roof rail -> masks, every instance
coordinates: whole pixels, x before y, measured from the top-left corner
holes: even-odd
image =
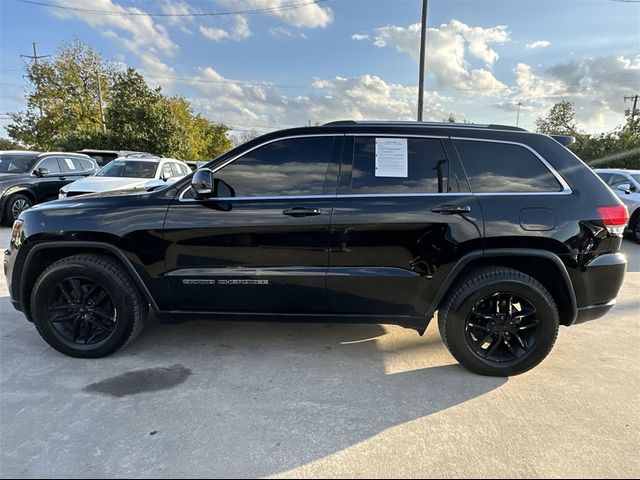
[[[481,128],[502,130],[525,131],[525,129],[509,125],[489,124],[458,123],[446,122],[429,122],[407,121],[365,121],[341,120],[339,121],[334,121],[323,124],[322,126],[346,126],[369,125],[387,125],[410,126],[425,126],[461,128]]]

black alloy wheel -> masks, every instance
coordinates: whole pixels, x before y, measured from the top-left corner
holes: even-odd
[[[544,360],[552,349],[558,334],[560,318],[554,298],[542,283],[521,271],[503,266],[487,266],[470,272],[454,286],[438,312],[438,324],[442,339],[453,356],[470,371],[484,375],[501,376],[517,375],[530,370]]]
[[[470,348],[482,359],[498,363],[516,360],[527,354],[534,346],[538,337],[539,323],[536,309],[533,304],[523,297],[509,292],[499,292],[488,296],[477,302],[468,315],[465,327],[465,337]]]
[[[60,281],[51,292],[48,303],[48,319],[58,334],[67,341],[79,344],[90,345],[105,341],[115,330],[117,316],[113,301],[106,288],[88,277],[73,276]]]
[[[95,253],[84,253],[60,259],[45,269],[35,283],[30,295],[30,309],[34,324],[45,341],[56,350],[70,356],[84,358],[99,358],[112,354],[132,341],[142,331],[148,311],[148,304],[130,276],[117,259]]]

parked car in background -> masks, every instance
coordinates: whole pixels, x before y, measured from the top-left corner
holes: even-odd
[[[106,150],[84,149],[77,152],[91,156],[101,168],[117,158],[128,157],[126,158],[143,157],[149,157],[160,158],[160,157],[147,152],[117,150]]]
[[[166,181],[180,178],[192,172],[185,162],[171,158],[149,157],[123,157],[112,161],[104,167],[94,176],[90,178],[86,178],[65,186],[59,190],[59,198],[66,198],[84,194],[117,190],[143,189],[151,180]]]
[[[56,199],[60,188],[78,179],[95,174],[99,170],[96,161],[87,155],[63,152],[49,152],[43,153],[31,151],[0,151],[0,219],[4,224],[11,225],[21,212],[35,204],[50,200]]]
[[[637,243],[640,243],[640,170],[614,169],[595,169],[594,171],[600,176],[628,208],[630,219],[628,227]]]

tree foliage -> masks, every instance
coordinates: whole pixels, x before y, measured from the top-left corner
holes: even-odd
[[[19,144],[9,139],[4,138],[0,138],[0,151],[3,150],[24,150],[24,147],[23,147]]]
[[[625,124],[609,132],[590,135],[579,130],[575,117],[575,112],[572,103],[564,101],[554,105],[546,117],[541,117],[536,120],[537,131],[549,135],[573,135],[577,141],[569,147],[572,151],[588,164],[593,167],[631,168],[636,169],[640,168],[640,118],[628,118]]]
[[[120,72],[114,64],[105,61],[100,54],[82,42],[76,40],[62,45],[54,58],[30,64],[26,68],[26,76],[31,86],[27,96],[27,111],[12,114],[12,123],[6,128],[10,138],[37,150],[77,150],[85,148],[136,150],[191,160],[209,159],[229,149],[232,145],[226,125],[212,122],[200,115],[195,115],[188,101],[181,97],[168,97],[159,89],[151,89],[140,74],[132,68]],[[106,133],[102,129],[98,88],[98,80],[101,88],[105,119]]]
[[[61,145],[69,136],[93,135],[101,130],[98,97],[98,81],[99,77],[107,100],[114,67],[106,62],[99,53],[77,40],[62,44],[56,56],[26,65],[26,77],[30,85],[27,95],[27,111],[12,114],[13,123],[7,126],[7,132],[12,139],[39,150],[49,150]]]

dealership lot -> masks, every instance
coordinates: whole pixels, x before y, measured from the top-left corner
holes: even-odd
[[[640,325],[640,247],[626,240],[623,248],[629,258],[628,272],[616,308],[605,318],[580,326],[561,329],[558,343],[547,360],[530,373],[507,379],[481,377],[465,372],[442,346],[434,322],[424,337],[398,327],[371,325],[321,325],[194,322],[164,327],[151,319],[144,333],[131,346],[104,360],[82,360],[65,357],[48,347],[22,315],[11,307],[3,276],[0,282],[0,473],[1,477],[28,476],[118,477],[133,476],[186,477],[324,476],[341,477],[420,476],[554,476],[640,476]],[[9,229],[1,228],[0,245],[7,246]]]

